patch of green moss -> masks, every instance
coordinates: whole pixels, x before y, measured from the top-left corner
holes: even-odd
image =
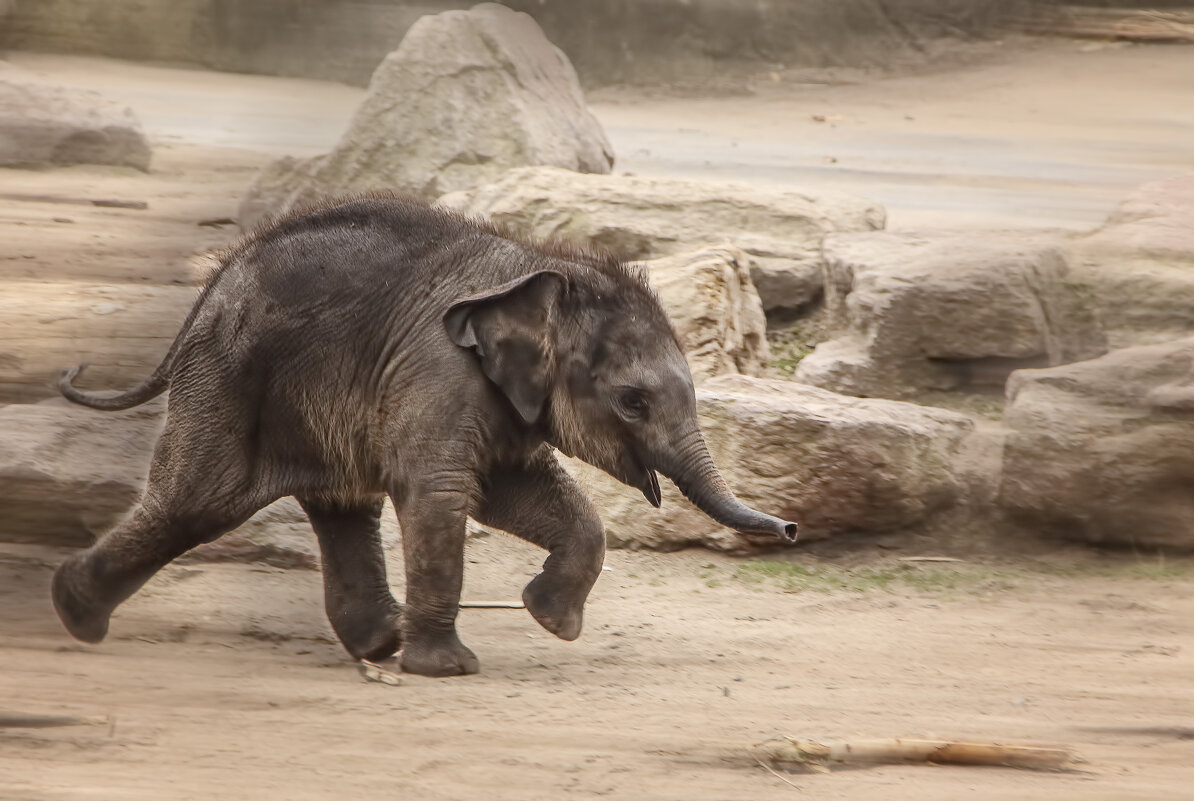
[[[988,393],[936,392],[926,392],[911,400],[920,405],[946,409],[996,421],[1003,420],[1005,401],[1001,395]]]
[[[979,564],[918,562],[872,565],[849,568],[832,565],[810,565],[785,561],[752,560],[738,564],[732,578],[746,584],[777,587],[786,592],[852,593],[912,591],[927,594],[975,594],[1013,589],[1021,582],[1037,582],[1048,576],[1072,578],[1096,577],[1112,581],[1169,581],[1194,582],[1194,559],[1154,557],[1119,561],[1083,560],[1061,564],[1023,564],[995,567]]]
[[[784,377],[793,376],[800,361],[812,352],[819,340],[815,333],[798,324],[784,330],[768,332],[768,342],[771,355],[768,367]]]
[[[875,591],[892,592],[902,588],[928,593],[966,592],[975,593],[1012,587],[1011,575],[991,568],[944,564],[918,563],[850,568],[824,565],[812,567],[792,562],[766,561],[748,561],[738,567],[734,577],[745,583],[777,585],[787,592],[834,592],[863,593]]]
[[[1161,554],[1156,556],[1129,558],[1121,560],[1110,557],[1096,561],[1084,561],[1062,564],[1034,565],[1032,569],[1044,574],[1071,577],[1096,577],[1114,579],[1161,581],[1161,580],[1194,581],[1194,560],[1188,557],[1176,558],[1167,558]]]

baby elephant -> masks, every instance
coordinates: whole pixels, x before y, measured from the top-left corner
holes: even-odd
[[[86,550],[69,557],[53,575],[53,603],[70,634],[89,643],[104,639],[112,611],[167,563],[198,544],[214,540],[281,496],[294,495],[308,514],[321,548],[327,614],[338,637],[353,657],[379,660],[400,650],[403,670],[432,676],[475,673],[479,660],[459,639],[456,630],[467,516],[547,549],[543,570],[524,589],[525,606],[544,628],[567,641],[580,635],[584,602],[602,567],[605,543],[602,525],[591,503],[553,456],[553,448],[603,469],[659,506],[658,470],[712,518],[736,530],[794,540],[796,525],[752,510],[734,498],[714,466],[698,427],[693,384],[684,355],[657,298],[637,273],[608,257],[514,240],[492,228],[403,198],[365,197],[285,217],[233,246],[205,287],[161,364],[142,385],[113,397],[82,392],[71,385],[80,367],[66,373],[59,387],[69,400],[103,410],[127,409],[170,390],[166,425],[156,446],[144,495],[129,516]],[[389,591],[379,533],[381,501],[388,494],[398,514],[406,558],[406,605],[400,606]]]

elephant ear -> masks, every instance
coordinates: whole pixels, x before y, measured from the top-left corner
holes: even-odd
[[[456,345],[473,350],[479,357],[484,374],[499,387],[526,423],[534,423],[539,419],[550,391],[549,385],[554,355],[551,330],[556,300],[565,280],[563,275],[554,271],[540,271],[486,291],[460,299],[449,308],[443,318],[448,335]]]

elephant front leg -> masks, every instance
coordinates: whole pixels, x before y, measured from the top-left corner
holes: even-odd
[[[601,522],[593,506],[574,479],[566,473],[548,449],[543,448],[524,466],[496,469],[488,480],[478,517],[479,522],[501,529],[550,551],[541,571],[524,589],[523,599],[529,612],[545,629],[565,640],[576,640],[582,629],[584,604],[601,571],[605,550],[605,536]]]
[[[333,502],[315,498],[300,497],[299,501],[308,515],[320,543],[325,593],[325,606],[330,623],[347,651],[354,657],[375,660],[383,659],[395,653],[400,645],[400,608],[389,590],[379,528],[382,500],[378,498],[348,503]]]
[[[479,663],[473,652],[461,643],[454,623],[458,614],[463,575],[463,554],[469,493],[465,488],[428,486],[395,500],[402,531],[407,587],[402,619],[402,641],[401,663],[403,671],[429,676],[447,676],[478,673]]]

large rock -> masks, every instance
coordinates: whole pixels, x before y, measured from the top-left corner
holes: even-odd
[[[698,388],[698,414],[714,457],[729,484],[744,502],[768,513],[799,522],[801,541],[812,541],[849,533],[882,533],[920,525],[964,499],[966,490],[953,465],[973,424],[968,418],[952,412],[894,401],[851,398],[787,381],[723,375]],[[595,501],[612,547],[672,550],[696,544],[733,553],[777,545],[771,540],[748,540],[718,525],[685,500],[671,483],[661,478],[662,509],[653,509],[638,490],[626,487],[594,468],[573,460],[566,461]]]
[[[829,233],[880,230],[885,223],[885,209],[870,201],[843,193],[805,193],[783,188],[679,179],[632,176],[579,175],[567,171],[542,167],[511,170],[495,183],[439,198],[438,205],[493,221],[528,236],[545,239],[560,238],[606,248],[624,260],[644,259],[684,252],[718,240],[731,242],[753,257],[752,277],[766,310],[799,309],[819,297],[821,289],[821,242]]]
[[[151,156],[150,146],[132,109],[119,105],[92,91],[56,85],[40,80],[23,70],[0,64],[0,167],[36,167],[93,164],[129,166],[148,172]]]
[[[1125,199],[1102,228],[1073,242],[1070,248],[1073,279],[1085,283],[1100,309],[1112,344],[1117,347],[1170,340],[1194,332],[1194,172],[1143,185]]]
[[[285,497],[264,508],[235,530],[213,542],[200,545],[185,556],[188,561],[233,562],[248,562],[263,563],[283,568],[318,569],[320,562],[318,542],[306,513],[293,497]],[[400,540],[400,531],[394,509],[387,503],[381,515],[381,538],[384,549],[393,548]]]
[[[695,381],[700,382],[713,376],[730,373],[759,375],[768,359],[766,322],[760,300],[750,277],[751,260],[742,250],[728,244],[710,246],[696,251],[641,263],[660,298],[683,345]]]
[[[544,164],[584,172],[609,172],[614,158],[602,128],[587,108],[573,68],[562,51],[551,44],[531,17],[488,2],[467,11],[450,11],[420,18],[373,74],[368,93],[333,152],[312,160],[285,159],[267,167],[241,206],[241,226],[248,226],[265,216],[326,196],[370,190],[393,190],[433,199],[444,193],[491,181],[513,166]]]
[[[161,399],[122,413],[106,413],[81,407],[60,399],[38,403],[0,406],[0,520],[0,540],[68,545],[86,545],[118,521],[138,498],[146,476],[152,444],[160,429],[165,404]]]
[[[133,409],[116,413],[93,410],[59,399],[30,404],[11,404],[0,408],[0,541],[86,546],[124,517],[139,497],[146,479],[153,446],[161,429],[166,402],[163,397]],[[264,562],[287,567],[315,567],[318,563],[318,547],[306,517],[293,499],[284,499],[260,512],[242,526],[217,541],[191,552],[191,558]],[[392,513],[383,517],[383,540],[389,546],[397,540],[397,525]]]
[[[1013,368],[1059,364],[1097,356],[1106,351],[1106,342],[1088,293],[1070,283],[1065,259],[1054,237],[1012,232],[940,232],[929,234],[883,232],[832,236],[825,243],[825,301],[830,325],[839,336],[819,346],[797,366],[796,379],[845,394],[902,398],[923,391],[986,385],[1001,386]]]
[[[1041,536],[1099,544],[1143,548],[1194,549],[1194,377],[1194,337],[1169,343],[1116,350],[1095,360],[1046,369],[1017,371],[1008,382],[1005,421],[1012,429],[1005,446],[1000,502],[1014,520]]]
[[[165,354],[195,300],[198,291],[193,287],[56,281],[7,281],[0,282],[0,402],[29,402],[57,396],[56,381],[63,369],[86,361],[90,366],[79,382],[83,388],[127,389],[147,377]]]

